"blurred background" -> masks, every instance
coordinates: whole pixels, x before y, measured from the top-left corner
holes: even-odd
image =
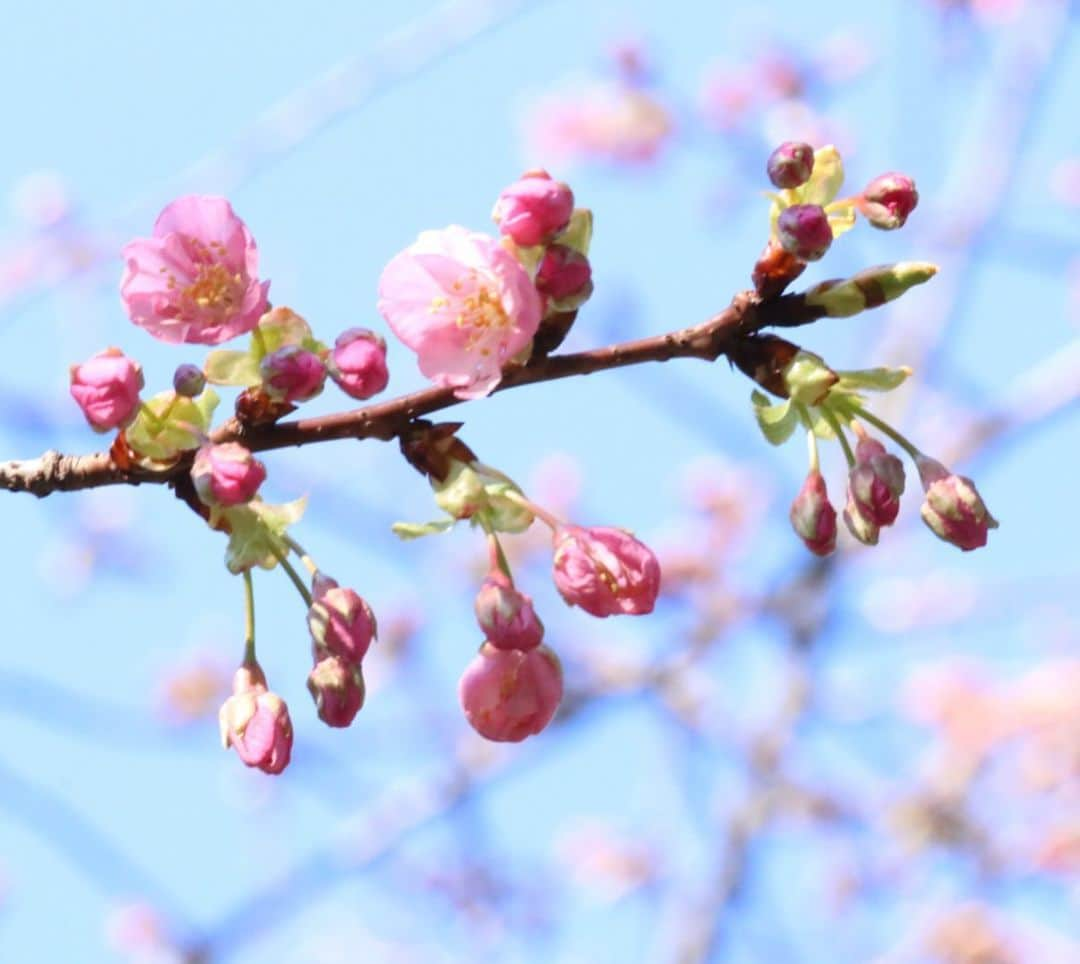
[[[725,366],[683,360],[518,390],[457,409],[465,441],[542,503],[582,523],[629,526],[662,554],[666,593],[652,618],[597,620],[564,606],[549,584],[550,547],[526,537],[510,547],[568,675],[563,712],[545,733],[515,747],[484,744],[461,719],[455,681],[479,644],[471,600],[484,569],[481,539],[467,530],[401,545],[389,524],[436,517],[428,488],[392,447],[373,441],[268,453],[267,499],[311,498],[297,536],[325,569],[373,603],[382,634],[367,662],[368,704],[346,732],[320,725],[304,686],[311,660],[302,604],[281,572],[256,572],[260,661],[292,709],[297,741],[292,766],[278,779],[247,770],[218,744],[216,712],[242,648],[242,586],[222,565],[224,540],[158,487],[3,498],[5,642],[0,652],[0,954],[3,962],[803,962],[1066,964],[1080,960],[1080,567],[1076,564],[1080,283],[1080,36],[1075,5],[1059,0],[830,0],[741,4],[495,0],[148,5],[112,2],[13,9],[0,39],[6,137],[0,160],[0,440],[4,459],[99,447],[67,393],[67,366],[112,343],[143,362],[149,391],[166,388],[174,366],[202,355],[157,343],[127,322],[118,299],[119,249],[179,193],[226,193],[255,236],[273,301],[301,312],[325,341],[354,324],[380,328],[374,289],[383,264],[424,229],[458,222],[485,231],[494,197],[526,167],[545,165],[595,211],[594,294],[567,345],[581,349],[704,321],[743,287],[768,231],[764,158],[784,138],[839,145],[852,192],[886,169],[914,175],[923,200],[902,233],[853,230],[796,287],[890,260],[934,260],[940,276],[889,308],[798,330],[798,340],[839,368],[910,363],[917,376],[880,409],[930,452],[973,478],[1002,527],[972,555],[937,541],[918,520],[919,490],[911,476],[900,522],[871,550],[848,544],[822,564],[790,532],[786,512],[806,470],[801,442],[771,449],[754,426],[748,381]],[[391,346],[391,394],[423,385],[410,352]],[[331,385],[311,412],[349,407]],[[829,450],[825,470],[839,492],[843,463]]]

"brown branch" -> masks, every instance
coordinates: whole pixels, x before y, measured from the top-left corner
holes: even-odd
[[[714,361],[730,352],[741,339],[770,323],[769,303],[761,304],[751,291],[738,294],[728,308],[702,324],[672,332],[577,353],[536,358],[529,363],[506,371],[496,391],[649,362],[660,362],[683,357]],[[450,388],[429,388],[366,407],[325,416],[258,426],[245,425],[233,417],[211,434],[213,442],[241,441],[255,452],[343,439],[377,438],[388,441],[400,435],[413,420],[461,403]],[[0,463],[0,489],[29,492],[42,498],[56,491],[71,491],[116,484],[169,483],[184,475],[190,466],[191,453],[164,469],[118,466],[108,452],[71,456],[50,451],[35,459]]]

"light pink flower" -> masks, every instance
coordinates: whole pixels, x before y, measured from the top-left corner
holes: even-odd
[[[825,480],[819,471],[814,470],[808,474],[800,491],[791,505],[790,520],[794,530],[810,551],[819,556],[827,556],[835,550],[837,534],[837,515],[828,498]]]
[[[492,218],[498,225],[501,233],[510,237],[519,246],[533,246],[546,243],[566,227],[573,211],[574,197],[572,190],[565,183],[554,181],[545,170],[529,171],[501,192],[492,213]]]
[[[488,395],[501,379],[503,365],[529,344],[538,327],[542,312],[540,298],[526,270],[498,241],[457,225],[442,230],[423,232],[416,243],[394,257],[384,269],[379,285],[379,310],[401,341],[417,353],[421,372],[439,386],[452,386],[460,399]]]
[[[334,586],[326,589],[314,600],[308,614],[308,625],[314,642],[317,659],[329,653],[338,656],[352,664],[359,664],[367,652],[376,632],[375,617],[366,601],[351,589]]]
[[[642,615],[652,612],[660,587],[661,573],[658,560],[652,551],[628,532],[619,528],[566,526],[555,534],[554,579],[558,590],[568,604],[578,606],[594,616],[603,617],[618,614]]]
[[[267,690],[265,678],[258,666],[243,666],[234,674],[233,695],[226,700],[218,714],[223,746],[235,748],[239,757],[247,766],[258,768],[269,774],[277,774],[283,771],[290,761],[293,738],[293,731],[286,704],[279,696]]]
[[[85,362],[70,368],[71,394],[94,431],[103,432],[123,427],[133,419],[140,404],[139,393],[144,384],[142,370],[138,363],[126,357],[119,349],[110,347],[93,356]]]
[[[191,470],[192,482],[201,501],[208,506],[234,506],[250,502],[267,475],[264,464],[255,458],[249,449],[237,442],[204,445],[196,453]]]
[[[262,358],[260,365],[263,391],[275,401],[290,403],[307,401],[316,396],[322,391],[327,372],[326,366],[316,353],[296,345],[286,345]]]
[[[474,606],[479,626],[484,633],[488,642],[500,649],[530,650],[539,645],[543,636],[544,629],[534,610],[531,598],[515,589],[506,575],[498,570],[493,570],[487,576],[476,597]]]
[[[465,670],[459,683],[459,700],[468,722],[484,738],[500,742],[518,742],[543,730],[552,719],[562,698],[563,684],[561,664],[555,654],[545,645],[528,651],[499,649],[485,642],[475,658]]]
[[[256,245],[243,221],[237,217],[228,201],[220,197],[192,195],[176,199],[161,212],[154,226],[152,237],[135,239],[124,247],[125,268],[121,283],[121,296],[130,319],[155,337],[170,343],[218,344],[252,330],[266,309],[269,283],[257,280],[258,259]]]
[[[332,727],[346,727],[350,725],[363,705],[365,697],[365,685],[360,667],[349,663],[337,656],[329,655],[317,662],[308,677],[307,686],[316,704],[318,716],[323,722]]]
[[[338,336],[327,366],[330,375],[340,388],[350,397],[360,400],[368,399],[384,390],[388,384],[389,376],[386,359],[386,344],[383,338],[370,330],[362,328],[350,328]]]

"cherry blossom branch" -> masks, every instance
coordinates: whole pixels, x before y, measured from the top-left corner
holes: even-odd
[[[775,323],[786,327],[813,322],[822,316],[820,309],[795,300],[779,298],[761,302],[752,291],[738,293],[728,307],[701,325],[576,353],[533,358],[529,363],[506,371],[496,391],[645,363],[692,357],[712,362],[732,353],[745,337]],[[396,438],[415,420],[462,403],[451,388],[428,388],[363,408],[318,417],[252,427],[233,417],[211,434],[214,442],[239,441],[255,452],[343,439],[377,438],[386,441]],[[0,488],[44,497],[58,491],[73,491],[118,484],[177,484],[190,469],[190,453],[165,469],[120,466],[109,452],[67,456],[52,450],[35,459],[0,462]]]

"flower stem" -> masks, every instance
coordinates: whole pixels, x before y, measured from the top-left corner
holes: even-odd
[[[488,537],[489,557],[491,569],[499,569],[510,581],[513,585],[513,579],[510,566],[507,558],[496,533],[492,531],[488,531]]]
[[[856,402],[852,402],[849,407],[852,413],[877,428],[904,449],[913,460],[920,459],[922,452],[904,436],[890,425],[868,411]]]
[[[842,448],[849,467],[854,467],[856,460],[854,454],[848,441],[841,425],[835,414],[827,407],[823,406],[820,408],[823,417],[835,433]]]
[[[310,592],[299,574],[289,561],[287,555],[281,552],[276,546],[271,543],[271,550],[284,570],[291,580],[304,601],[305,605],[310,608],[313,601],[312,596]]]
[[[503,497],[530,511],[535,516],[554,530],[564,527],[565,523],[554,515],[528,499],[522,493],[512,490],[506,492]]]
[[[809,460],[809,468],[811,473],[816,473],[820,471],[819,466],[819,453],[816,434],[812,429],[808,429],[807,433],[807,437]]]
[[[291,537],[286,534],[284,539],[289,548],[300,558],[301,562],[312,576],[318,572],[318,567],[310,555],[306,552],[302,546]]]
[[[245,600],[245,617],[244,656],[243,665],[251,666],[256,664],[255,641],[255,613],[252,572],[248,569],[243,572]]]

